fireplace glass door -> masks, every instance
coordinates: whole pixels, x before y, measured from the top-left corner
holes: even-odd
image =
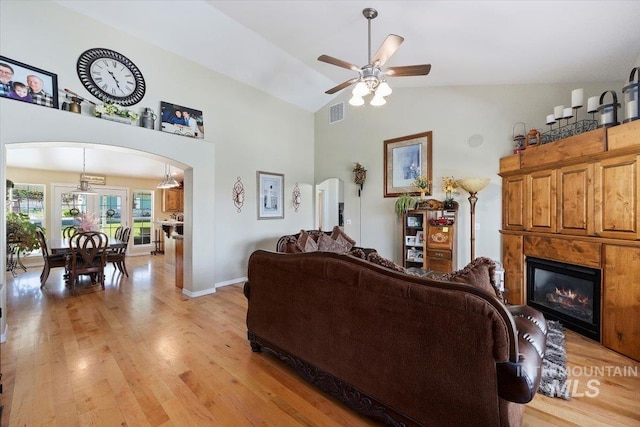
[[[527,258],[527,303],[542,312],[546,317],[559,320],[567,327],[594,339],[599,339],[600,317],[600,270],[536,258]]]

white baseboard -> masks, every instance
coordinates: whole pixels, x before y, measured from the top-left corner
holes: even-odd
[[[190,291],[186,289],[183,289],[182,293],[190,298],[194,298],[202,296],[216,293],[216,289],[220,287],[231,285],[239,283],[245,282],[249,279],[246,277],[237,278],[229,280],[215,283],[214,288],[211,288],[195,292]]]
[[[240,278],[234,279],[216,283],[215,286],[217,288],[234,284],[241,283],[248,281],[248,277],[242,277]]]

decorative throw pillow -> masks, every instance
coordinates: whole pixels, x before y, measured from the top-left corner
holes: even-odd
[[[496,295],[499,299],[503,300],[502,293],[495,281],[495,264],[493,260],[485,257],[478,257],[462,269],[452,273],[442,275],[436,278],[439,280],[445,280],[460,283],[469,284],[489,292]]]
[[[351,247],[349,249],[354,246],[356,245],[356,241],[354,240],[345,233],[344,232],[340,227],[336,225],[333,229],[332,231],[331,238],[337,241],[338,237],[338,236],[342,236],[346,241],[350,243]]]
[[[381,256],[376,252],[372,252],[367,256],[367,260],[374,263],[390,269],[396,271],[406,273],[406,269],[392,261]]]
[[[351,250],[353,248],[353,244],[341,235],[338,235],[334,240],[338,243],[345,247],[347,252]]]
[[[339,253],[340,254],[345,254],[350,250],[345,246],[343,245],[329,236],[323,233],[319,236],[318,243],[318,249],[319,251]]]
[[[311,235],[304,230],[301,230],[298,239],[298,245],[303,252],[314,252],[318,250],[318,244],[314,240]]]
[[[363,249],[358,248],[354,248],[350,250],[349,254],[356,257],[361,259],[366,260],[366,255]]]

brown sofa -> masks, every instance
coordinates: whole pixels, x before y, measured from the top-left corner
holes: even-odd
[[[434,280],[395,271],[352,256],[323,252],[293,254],[256,251],[250,256],[245,294],[248,299],[247,328],[252,351],[265,350],[292,366],[307,380],[359,412],[390,425],[428,425],[518,426],[522,424],[523,405],[534,397],[539,384],[546,337],[546,322],[539,312],[524,306],[507,307],[491,292],[468,284]],[[451,279],[487,282],[492,270],[486,263],[480,263],[469,271]]]

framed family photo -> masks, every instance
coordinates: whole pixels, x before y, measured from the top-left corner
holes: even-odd
[[[257,171],[257,193],[258,219],[280,219],[284,218],[284,175],[282,174]]]
[[[161,130],[165,132],[196,138],[204,139],[204,124],[202,111],[162,101],[161,102]]]
[[[427,177],[430,182],[432,179],[432,131],[416,134],[384,141],[384,197],[397,197],[405,193],[416,195],[420,194],[418,188],[412,184],[416,177],[421,176]]]
[[[0,55],[0,97],[10,98],[15,100],[57,109],[58,107],[58,92],[57,75],[49,72],[17,61]]]

